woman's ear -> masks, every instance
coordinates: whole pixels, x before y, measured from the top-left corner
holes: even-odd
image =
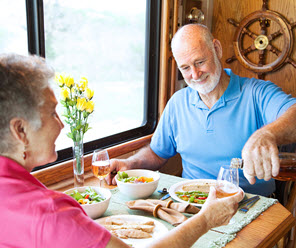
[[[214,38],[213,42],[216,53],[219,59],[223,58],[222,57],[222,46],[219,40],[215,39]]]
[[[28,141],[27,140],[27,122],[24,120],[20,118],[14,118],[10,120],[10,130],[13,137],[17,140],[21,142],[25,145],[26,145]]]

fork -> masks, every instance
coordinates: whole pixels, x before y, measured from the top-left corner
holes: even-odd
[[[250,207],[251,207],[260,199],[259,195],[258,198],[256,198],[246,204],[246,205],[239,209],[239,211],[241,211],[245,213],[249,211]]]

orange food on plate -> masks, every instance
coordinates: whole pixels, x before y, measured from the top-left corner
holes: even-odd
[[[153,178],[150,178],[142,176],[138,178],[134,181],[137,182],[144,182],[142,183],[148,182],[152,182],[153,180]]]

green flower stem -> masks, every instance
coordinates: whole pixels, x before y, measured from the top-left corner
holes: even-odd
[[[86,132],[85,127],[87,123],[87,120],[89,115],[87,115],[85,119],[85,121],[83,129],[83,134]]]
[[[76,168],[75,170],[77,174],[79,174],[83,173],[82,170],[83,164],[82,166],[83,154],[83,136],[80,136],[81,139],[78,141],[74,142],[73,149],[74,157],[76,161]]]

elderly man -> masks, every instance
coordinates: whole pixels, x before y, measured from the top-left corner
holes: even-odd
[[[275,182],[271,178],[279,173],[278,145],[296,142],[296,99],[286,94],[277,86],[271,82],[240,77],[234,74],[228,69],[223,70],[221,65],[222,51],[221,43],[212,37],[211,33],[205,26],[197,24],[189,24],[179,29],[172,41],[172,50],[174,57],[188,87],[176,92],[168,102],[152,139],[150,146],[145,147],[135,155],[125,160],[114,159],[111,163],[111,169],[116,171],[137,168],[159,169],[171,157],[177,153],[181,155],[183,168],[182,177],[190,179],[209,178],[216,179],[220,166],[230,163],[231,158],[240,157],[244,158],[244,171],[240,173],[240,186],[247,192],[269,196],[275,189]],[[111,176],[107,180],[111,185]]]

